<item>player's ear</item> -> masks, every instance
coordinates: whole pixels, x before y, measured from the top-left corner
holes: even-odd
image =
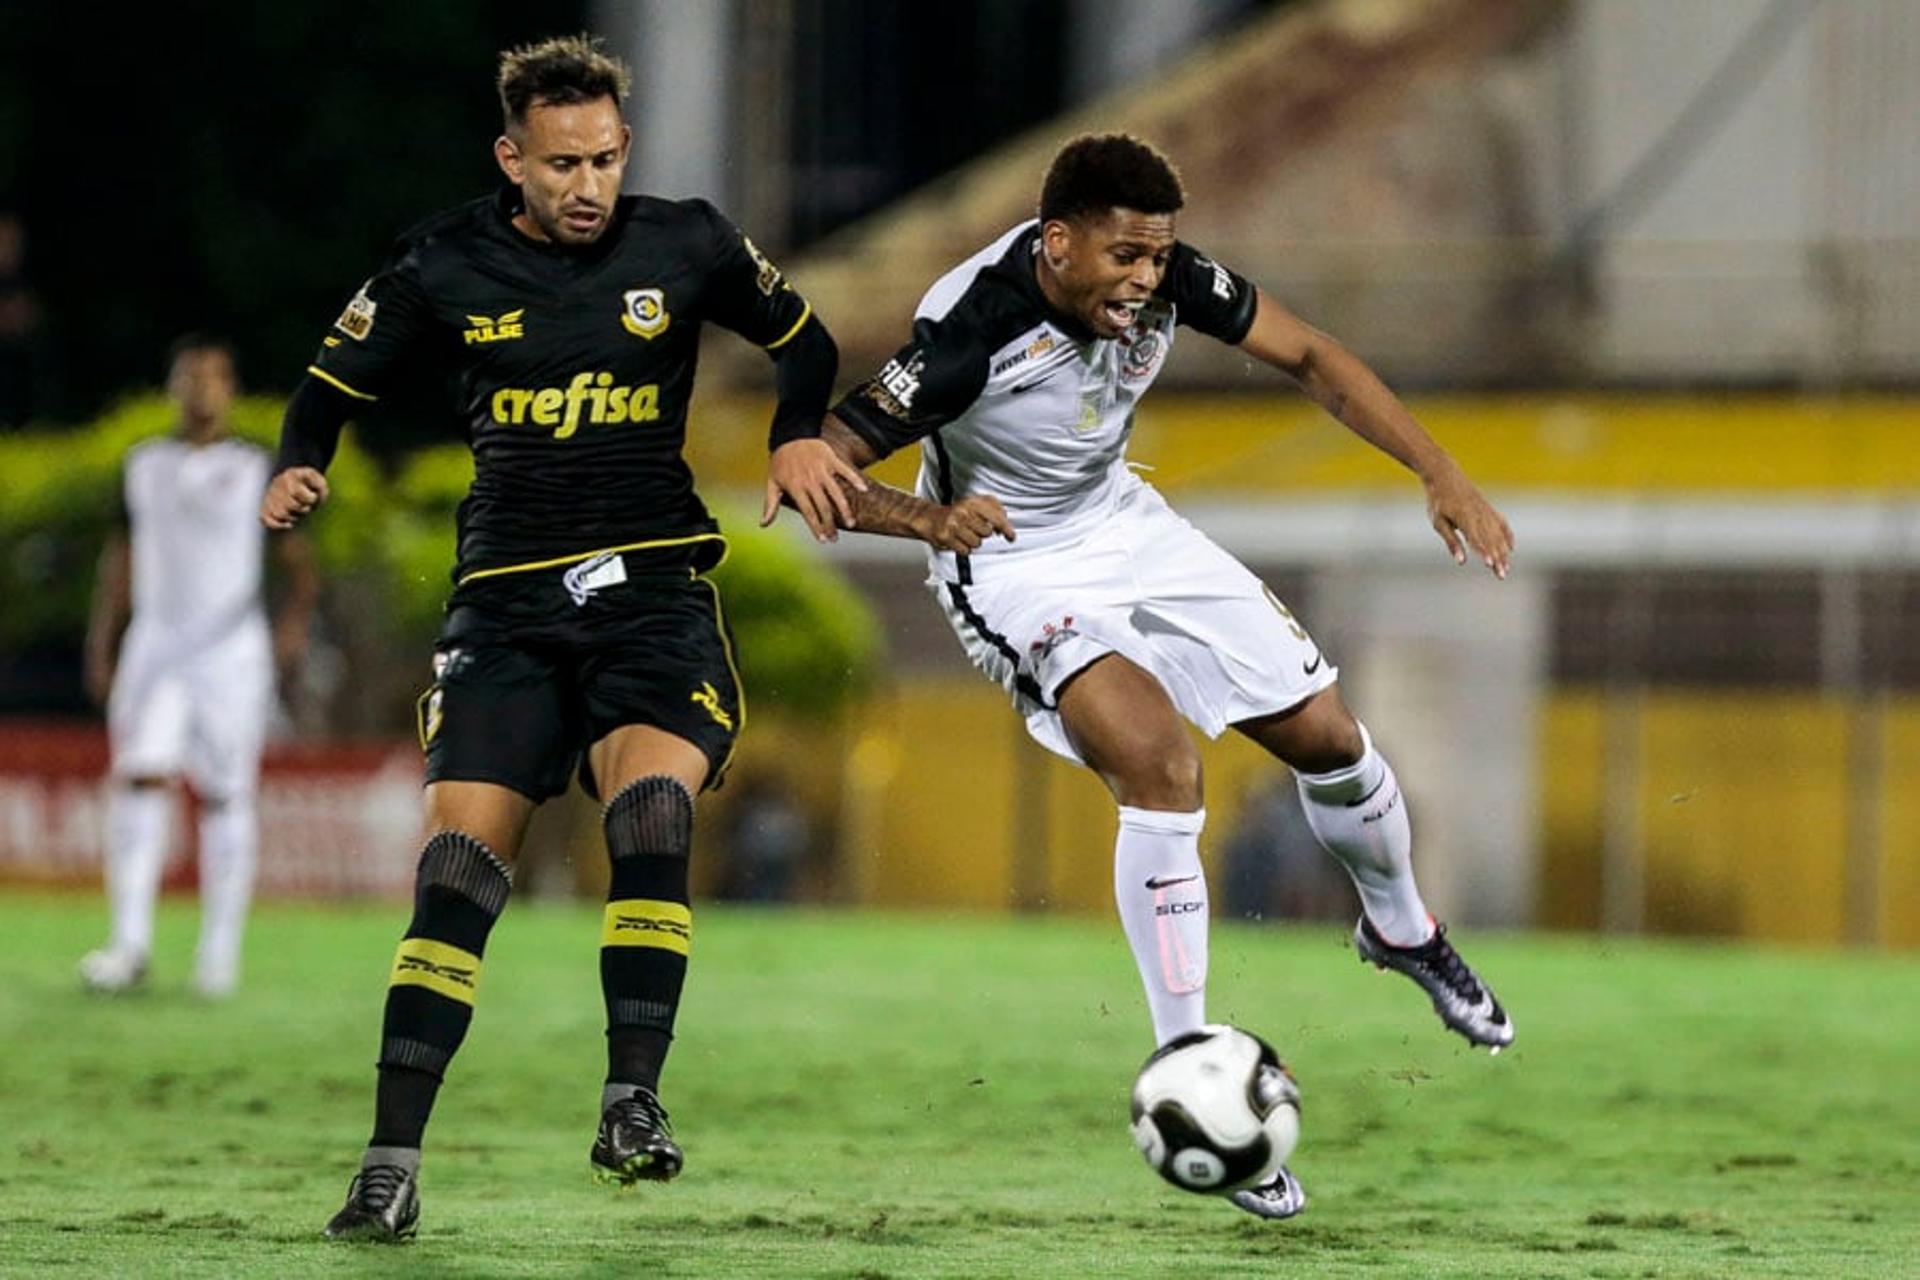
[[[1072,246],[1072,230],[1068,223],[1061,219],[1053,219],[1046,222],[1042,229],[1042,252],[1048,267],[1055,272],[1063,271],[1070,262]]]
[[[494,152],[497,163],[509,180],[516,185],[523,184],[525,176],[523,156],[519,147],[509,135],[503,133],[495,141]]]

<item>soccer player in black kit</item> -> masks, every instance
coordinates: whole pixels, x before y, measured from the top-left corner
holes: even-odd
[[[597,1175],[623,1183],[673,1178],[683,1161],[657,1093],[693,937],[686,869],[695,796],[723,773],[745,712],[719,596],[704,574],[721,559],[725,543],[695,491],[682,451],[701,325],[713,321],[766,348],[778,371],[768,491],[817,516],[847,504],[834,479],[849,470],[816,437],[838,364],[832,338],[774,266],[708,202],[619,195],[630,135],[619,114],[628,73],[586,37],[549,40],[503,54],[497,80],[506,123],[494,153],[509,183],[497,194],[433,217],[401,238],[384,266],[348,303],[286,410],[278,469],[261,507],[267,526],[289,528],[327,497],[324,473],[345,420],[402,378],[446,378],[466,423],[475,460],[475,484],[460,509],[456,581],[417,718],[427,764],[426,813],[413,916],[398,949],[385,1002],[373,1135],[328,1237],[402,1241],[416,1230],[421,1139],[444,1073],[469,1025],[487,936],[509,898],[514,860],[534,807],[565,790],[574,771],[601,800],[612,877],[600,948],[609,1064],[591,1162]]]

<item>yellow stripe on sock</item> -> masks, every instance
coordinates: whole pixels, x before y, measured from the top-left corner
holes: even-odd
[[[469,1005],[473,1005],[482,961],[479,956],[458,947],[424,938],[407,938],[399,945],[390,982],[391,986],[411,985],[424,987],[436,993]]]
[[[691,927],[691,910],[686,904],[648,899],[629,899],[610,902],[606,906],[603,923],[602,945],[610,947],[650,947],[674,952],[684,956],[690,953]]]

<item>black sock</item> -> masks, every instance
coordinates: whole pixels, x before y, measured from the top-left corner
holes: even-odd
[[[483,844],[458,832],[439,832],[426,843],[417,872],[415,913],[396,955],[385,1008],[372,1146],[418,1148],[446,1068],[468,1030],[487,936],[506,904],[511,873]]]
[[[441,1076],[407,1068],[382,1065],[379,1069],[376,1096],[376,1115],[369,1147],[418,1148],[421,1144],[424,1128],[441,1084]]]
[[[603,817],[611,864],[611,881],[603,928],[601,970],[608,1029],[608,1084],[636,1084],[654,1091],[668,1050],[686,972],[691,934],[688,880],[693,798],[682,783],[666,776],[649,776],[633,782],[610,801]]]

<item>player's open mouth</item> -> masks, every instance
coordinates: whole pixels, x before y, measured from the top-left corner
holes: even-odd
[[[1144,300],[1127,302],[1109,301],[1102,304],[1102,312],[1105,318],[1118,329],[1123,330],[1130,328],[1136,321]]]
[[[598,226],[604,217],[600,210],[592,209],[573,209],[563,212],[563,220],[570,229],[577,231],[589,231]]]

